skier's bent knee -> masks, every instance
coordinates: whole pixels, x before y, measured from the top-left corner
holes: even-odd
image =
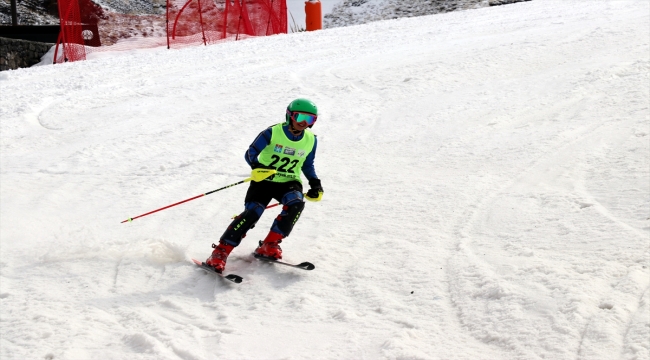
[[[264,211],[264,207],[262,204],[255,202],[245,203],[245,210],[232,221],[220,239],[220,241],[235,247],[239,245],[243,237],[245,237],[247,231],[254,227]]]

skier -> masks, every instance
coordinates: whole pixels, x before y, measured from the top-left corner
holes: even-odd
[[[317,145],[316,136],[309,130],[317,120],[317,107],[311,100],[299,98],[292,101],[286,109],[285,122],[271,126],[259,134],[245,153],[245,159],[252,169],[263,168],[277,170],[274,175],[259,182],[251,182],[245,198],[245,210],[234,219],[222,235],[218,245],[212,244],[214,250],[205,263],[220,273],[224,270],[227,258],[234,247],[238,246],[248,230],[254,227],[272,198],[283,204],[281,213],[274,221],[268,234],[255,250],[254,255],[278,260],[282,258],[282,251],[279,245],[291,232],[304,207],[303,189],[300,171],[307,177],[310,188],[306,194],[307,200],[318,201],[322,200],[323,189],[314,169],[314,161]]]

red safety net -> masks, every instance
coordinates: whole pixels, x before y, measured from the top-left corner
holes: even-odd
[[[287,33],[287,15],[286,0],[167,0],[166,9],[159,14],[136,15],[107,12],[89,0],[59,0],[61,31],[55,54],[55,62],[73,61],[86,59],[86,54],[104,51],[118,51],[165,46],[176,48],[202,44],[206,45],[226,40],[238,40],[251,36],[264,36],[283,33]]]
[[[86,56],[84,42],[82,35],[83,30],[82,28],[81,15],[79,7],[79,2],[76,0],[59,0],[58,3],[60,18],[60,24],[61,28],[57,42],[54,57],[54,63],[60,62],[85,60]],[[59,44],[62,48],[59,53]]]
[[[265,36],[287,32],[286,0],[167,0],[168,21],[167,30],[170,46],[181,46],[187,44],[208,44],[228,39],[237,40],[247,36]]]

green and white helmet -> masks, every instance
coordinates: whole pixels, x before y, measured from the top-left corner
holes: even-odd
[[[308,113],[317,116],[318,112],[317,106],[310,100],[303,98],[297,98],[288,105],[287,110],[285,117],[286,120],[285,125],[289,125],[291,121],[291,117],[293,116],[294,112]]]

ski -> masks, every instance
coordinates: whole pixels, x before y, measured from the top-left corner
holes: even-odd
[[[312,263],[308,262],[303,262],[299,264],[293,264],[285,262],[278,260],[253,253],[254,257],[259,260],[277,264],[287,266],[304,270],[311,270],[315,269],[315,267]]]
[[[240,276],[234,274],[230,274],[226,275],[218,272],[213,268],[212,267],[207,265],[203,262],[199,261],[195,259],[191,259],[196,265],[205,270],[212,273],[216,274],[224,279],[238,284],[242,282],[243,278]]]

